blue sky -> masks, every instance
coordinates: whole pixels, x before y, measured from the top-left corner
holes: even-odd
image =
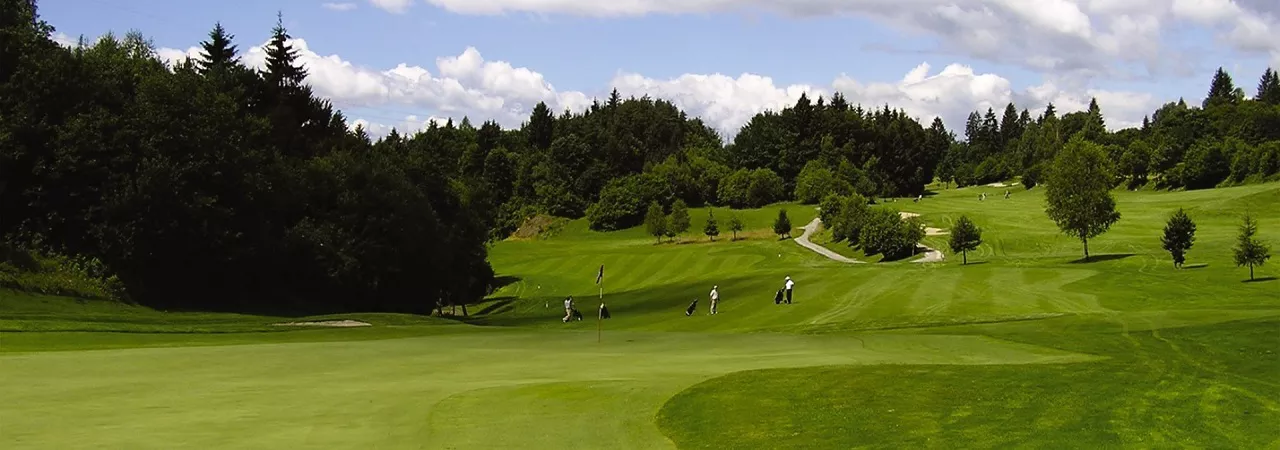
[[[900,107],[926,120],[939,115],[953,128],[967,111],[1013,101],[1036,112],[1051,100],[1062,109],[1080,108],[1096,95],[1113,128],[1133,124],[1159,104],[1183,96],[1196,100],[1206,91],[1212,70],[1221,64],[1234,72],[1238,84],[1251,94],[1261,71],[1274,59],[1262,45],[1275,40],[1268,3],[1185,6],[1184,0],[1046,0],[1029,10],[1013,0],[864,0],[796,0],[792,6],[770,6],[762,0],[618,0],[614,3],[587,0],[351,0],[344,10],[334,10],[315,0],[198,2],[145,0],[43,1],[40,15],[66,36],[95,38],[109,31],[140,30],[172,59],[204,40],[214,21],[222,21],[244,52],[266,40],[280,10],[292,36],[304,40],[317,92],[329,96],[352,117],[381,130],[419,126],[430,117],[493,118],[513,127],[537,100],[571,110],[617,86],[626,94],[646,94],[668,98],[730,135],[755,112],[788,104],[803,91],[826,94],[839,90],[856,101]],[[467,67],[445,74],[437,59],[463,56],[469,47],[477,55]],[[400,64],[424,69],[430,80],[386,73]],[[922,62],[930,65],[923,79],[907,83],[903,78]],[[954,63],[971,70],[938,74]],[[1255,17],[1246,32],[1240,24],[1244,17]],[[770,77],[769,83],[742,74]],[[400,1],[405,7],[379,8]]]

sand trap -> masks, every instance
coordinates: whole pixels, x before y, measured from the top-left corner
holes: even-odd
[[[372,324],[360,321],[350,320],[335,320],[333,321],[296,322],[272,324],[276,326],[309,326],[332,327],[355,327],[372,326]]]

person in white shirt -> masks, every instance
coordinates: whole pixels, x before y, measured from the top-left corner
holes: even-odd
[[[573,303],[572,297],[570,296],[564,300],[565,316],[562,321],[566,323],[572,319]]]
[[[788,275],[785,281],[785,298],[786,296],[785,304],[792,304],[792,294],[793,290],[794,282]]]
[[[718,293],[718,286],[714,286],[709,295],[710,301],[710,314],[713,315],[717,314],[717,306],[719,294]]]

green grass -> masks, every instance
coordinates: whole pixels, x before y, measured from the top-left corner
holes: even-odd
[[[817,215],[812,206],[786,205],[739,213],[750,227],[746,240],[709,242],[700,233],[706,210],[690,211],[696,233],[659,245],[640,228],[605,234],[589,231],[584,221],[571,221],[552,239],[502,242],[491,249],[491,261],[506,283],[462,322],[392,315],[347,315],[322,318],[365,320],[374,327],[300,330],[270,324],[304,319],[225,314],[161,312],[113,303],[0,292],[0,425],[0,448],[673,448],[931,448],[994,447],[1149,448],[1176,447],[1280,448],[1280,282],[1243,283],[1249,272],[1230,263],[1238,216],[1248,208],[1260,219],[1261,237],[1280,249],[1280,183],[1192,192],[1117,192],[1123,219],[1089,246],[1096,259],[1082,263],[1080,243],[1059,235],[1043,213],[1042,189],[1015,191],[1007,201],[1001,188],[946,189],[920,203],[890,202],[888,206],[919,213],[930,226],[945,228],[962,213],[983,227],[985,242],[963,267],[953,254],[942,264],[843,264],[826,259],[768,231],[779,208],[786,206],[797,228]],[[1165,216],[1181,205],[1200,226],[1186,269],[1175,270],[1157,241]],[[591,318],[600,292],[593,282],[600,263],[606,266],[604,294],[614,318],[604,322],[600,344],[594,320],[560,324],[562,298],[572,294]],[[771,296],[788,274],[797,281],[795,304],[776,307]],[[706,315],[706,293],[719,284],[722,300],[717,317]],[[1257,271],[1264,280],[1280,274],[1275,262]],[[684,307],[700,297],[699,315],[684,317]],[[945,236],[928,238],[927,244],[945,251]],[[724,230],[731,211],[715,209]]]

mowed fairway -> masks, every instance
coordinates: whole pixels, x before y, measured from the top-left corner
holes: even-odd
[[[1002,199],[1003,188],[944,190],[920,203],[898,201],[887,205],[920,214],[929,225],[945,229],[963,212],[983,228],[986,242],[963,267],[951,253],[940,264],[846,264],[829,260],[766,232],[778,207],[741,212],[751,239],[729,243],[728,210],[716,209],[723,233],[717,242],[656,243],[639,229],[606,234],[590,232],[580,220],[549,240],[504,242],[492,248],[491,261],[505,284],[463,324],[386,315],[334,316],[369,321],[374,327],[267,332],[277,319],[250,316],[162,313],[3,292],[0,299],[0,448],[961,448],[967,447],[1108,448],[1280,448],[1280,281],[1280,260],[1258,270],[1259,282],[1245,283],[1249,271],[1233,266],[1231,250],[1240,214],[1248,210],[1260,219],[1261,236],[1280,251],[1280,185],[1272,184],[1192,192],[1117,192],[1122,221],[1090,245],[1094,260],[1083,263],[1079,242],[1062,237],[1044,215],[1040,188]],[[1200,228],[1185,270],[1175,270],[1157,240],[1165,218],[1184,206]],[[604,322],[599,344],[595,320],[561,324],[563,296],[573,295],[589,320],[598,304],[595,274],[601,263],[611,319]],[[795,304],[775,306],[771,297],[786,275],[797,280]],[[797,228],[817,215],[812,207],[787,206]],[[712,285],[721,287],[720,315],[708,316],[706,296]],[[684,307],[699,297],[698,315],[685,317]],[[706,210],[692,210],[694,229],[700,229]],[[945,249],[945,235],[926,239],[930,247]]]

